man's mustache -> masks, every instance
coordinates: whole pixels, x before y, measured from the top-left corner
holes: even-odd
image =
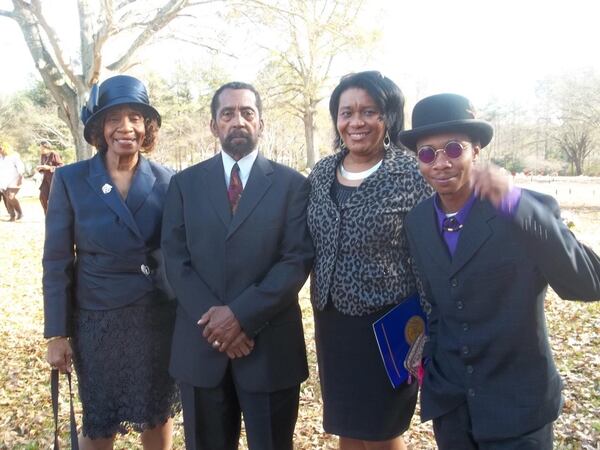
[[[246,132],[241,130],[235,130],[237,131],[233,131],[227,136],[226,141],[230,141],[237,138],[242,138],[249,139],[250,135]]]

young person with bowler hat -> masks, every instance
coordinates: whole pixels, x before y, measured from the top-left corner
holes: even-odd
[[[70,372],[72,358],[76,370],[83,413],[83,423],[79,444],[82,449],[112,449],[116,434],[132,429],[140,432],[143,449],[171,449],[172,418],[176,411],[177,389],[167,371],[176,305],[162,291],[155,253],[160,244],[161,224],[166,191],[173,172],[143,157],[155,147],[161,121],[160,113],[150,104],[145,86],[136,78],[120,74],[92,87],[90,99],[81,114],[85,140],[97,148],[97,154],[90,159],[59,168],[54,172],[46,218],[46,235],[43,259],[43,281],[45,324],[44,334],[48,341],[47,359],[51,367],[62,372]]]
[[[417,154],[420,171],[437,193],[408,213],[405,223],[411,254],[423,285],[421,294],[431,305],[428,319],[429,339],[423,351],[424,371],[421,395],[422,420],[432,420],[437,444],[441,450],[552,450],[552,423],[560,414],[562,382],[553,362],[544,315],[544,302],[549,284],[561,298],[592,301],[600,298],[600,259],[591,249],[580,243],[560,219],[559,207],[552,197],[513,186],[506,171],[490,166],[480,166],[477,161],[481,151],[493,137],[492,124],[476,118],[472,104],[464,97],[453,94],[440,94],[423,99],[414,106],[411,129],[400,133],[400,141]]]

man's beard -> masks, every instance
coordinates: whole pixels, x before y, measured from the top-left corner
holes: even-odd
[[[258,139],[255,137],[245,132],[235,131],[226,136],[221,142],[221,146],[224,151],[236,160],[240,159],[252,152],[256,148]],[[233,143],[233,139],[245,138],[243,142]]]

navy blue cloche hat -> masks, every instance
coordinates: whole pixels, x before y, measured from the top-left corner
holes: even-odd
[[[148,94],[146,88],[142,82],[135,77],[124,75],[117,75],[106,80],[99,85],[95,83],[92,87],[87,104],[82,108],[81,115],[81,119],[84,125],[84,137],[87,142],[91,144],[90,138],[91,124],[104,112],[112,107],[122,105],[133,105],[141,109],[145,117],[153,117],[157,119],[159,128],[161,124],[161,117],[157,110],[150,105]]]
[[[489,144],[493,136],[493,127],[488,121],[475,119],[475,109],[468,99],[457,94],[443,93],[424,98],[415,105],[412,115],[412,129],[400,132],[398,137],[402,143],[411,150],[416,151],[416,143],[420,138],[446,132],[459,132],[464,133],[478,140],[482,148]]]

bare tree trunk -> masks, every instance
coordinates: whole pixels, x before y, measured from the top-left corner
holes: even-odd
[[[77,0],[80,31],[79,67],[67,58],[58,36],[44,15],[41,0],[12,0],[13,11],[0,9],[0,17],[5,17],[15,20],[20,27],[37,69],[41,76],[45,85],[58,105],[58,115],[68,126],[72,135],[78,160],[89,158],[94,151],[83,139],[83,127],[79,118],[81,109],[91,86],[99,80],[101,72],[106,67],[109,71],[121,72],[127,70],[132,64],[131,60],[138,49],[147,43],[161,30],[177,17],[180,12],[191,5],[207,4],[217,0],[165,0],[162,6],[148,16],[136,14],[135,5],[139,11],[146,8],[145,1],[131,0],[121,2],[84,0]],[[108,40],[135,29],[135,38],[119,42],[126,47],[116,60],[107,65],[103,58],[103,48]]]
[[[77,161],[90,158],[94,153],[94,148],[86,142],[83,135],[84,127],[83,123],[81,122],[79,113],[82,106],[78,102],[84,98],[73,95],[68,101],[69,105],[67,109],[70,114],[64,115],[63,109],[59,110],[59,117],[63,119],[67,124],[71,132],[76,151]]]
[[[15,8],[12,16],[19,24],[25,40],[30,50],[36,66],[44,82],[57,104],[59,117],[67,123],[72,134],[78,160],[88,158],[92,153],[91,147],[83,140],[83,127],[79,118],[80,106],[77,93],[67,82],[53,60],[45,46],[39,31],[39,22],[28,5],[17,1],[13,1]]]
[[[575,166],[575,175],[579,176],[583,174],[583,162],[581,158],[577,156],[578,157],[575,157],[573,161]]]
[[[304,112],[303,119],[305,135],[306,147],[306,168],[312,169],[320,157],[318,148],[315,144],[315,137],[314,114],[311,108],[306,108]]]

